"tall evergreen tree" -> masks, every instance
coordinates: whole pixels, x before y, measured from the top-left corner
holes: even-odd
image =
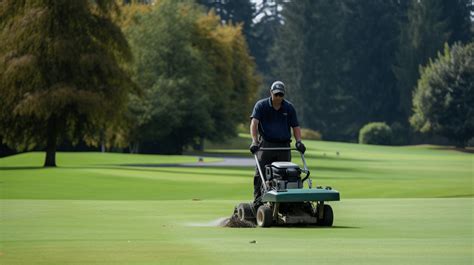
[[[335,139],[344,134],[346,129],[351,125],[343,114],[348,112],[347,108],[350,98],[343,89],[342,84],[341,71],[344,71],[341,55],[343,51],[342,40],[341,19],[342,13],[341,2],[315,1],[306,0],[291,2],[285,5],[283,13],[285,22],[280,31],[271,54],[272,62],[275,66],[275,76],[280,76],[289,88],[288,95],[294,102],[302,122],[303,126],[321,131],[326,139]]]
[[[261,89],[265,96],[268,92],[268,85],[280,77],[273,75],[272,70],[273,66],[269,60],[272,47],[278,35],[278,32],[283,24],[283,5],[285,1],[281,0],[263,0],[255,5],[255,12],[253,18],[254,23],[252,29],[251,34],[248,39],[250,50],[255,59],[259,71],[263,77],[265,86]]]
[[[112,23],[111,17],[116,7],[115,0],[98,0],[94,1],[82,0],[73,1],[65,0],[46,1],[42,0],[27,1],[5,0],[0,2],[0,38],[2,42],[0,49],[0,97],[2,101],[0,108],[0,133],[2,140],[15,149],[27,149],[46,146],[45,166],[56,166],[55,156],[57,143],[65,139],[76,141],[83,139],[90,143],[98,142],[100,135],[100,131],[118,121],[124,108],[133,85],[125,72],[119,64],[131,58],[128,45],[119,27]]]
[[[406,11],[406,1],[390,0],[359,1],[355,0],[345,0],[343,22],[343,37],[344,53],[340,55],[346,57],[347,74],[343,74],[344,86],[347,93],[353,96],[354,101],[351,108],[353,119],[357,122],[355,130],[350,131],[350,139],[354,137],[360,127],[369,122],[380,121],[391,123],[397,120],[398,96],[396,85],[396,78],[391,68],[395,61],[395,54],[398,47],[399,23],[400,16]]]
[[[474,19],[474,2],[471,0],[444,0],[443,3],[443,13],[446,18],[447,25],[449,29],[450,33],[448,41],[449,45],[456,42],[467,43],[473,41],[474,33],[471,28],[471,24]]]

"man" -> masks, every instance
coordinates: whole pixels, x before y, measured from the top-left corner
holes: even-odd
[[[250,147],[251,154],[256,154],[263,172],[266,165],[276,161],[291,161],[291,151],[257,151],[261,147],[271,148],[280,147],[290,147],[291,139],[291,127],[296,141],[295,147],[301,152],[304,153],[306,149],[304,145],[301,141],[301,130],[299,126],[295,110],[292,104],[288,101],[284,99],[285,93],[285,86],[283,82],[279,81],[275,81],[271,86],[270,91],[270,97],[258,101],[255,105],[251,118],[250,133],[252,137],[252,143]],[[254,205],[256,208],[260,204],[262,192],[262,182],[257,167],[254,179]]]

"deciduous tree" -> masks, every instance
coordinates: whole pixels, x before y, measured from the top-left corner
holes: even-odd
[[[136,24],[127,30],[136,61],[134,65],[134,79],[145,90],[145,97],[135,100],[131,105],[131,109],[135,116],[137,122],[132,130],[133,140],[140,145],[140,152],[163,153],[181,153],[184,147],[196,144],[204,139],[218,140],[235,134],[237,124],[245,120],[258,84],[254,63],[250,56],[240,27],[232,25],[221,25],[219,17],[212,13],[208,14],[196,4],[191,1],[174,1],[162,0],[148,13],[140,15]]]
[[[468,140],[474,136],[474,42],[464,46],[456,44],[451,47],[446,46],[444,54],[439,54],[436,60],[430,60],[429,64],[421,70],[421,77],[414,93],[413,102],[413,107],[414,113],[410,120],[413,127],[420,132],[431,132],[438,135],[444,136],[456,142],[458,147],[465,147]]]

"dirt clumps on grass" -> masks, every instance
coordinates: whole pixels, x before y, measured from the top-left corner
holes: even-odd
[[[221,223],[221,226],[225,227],[236,228],[253,228],[257,226],[252,222],[245,220],[240,220],[237,215],[234,214],[229,218],[224,219]]]

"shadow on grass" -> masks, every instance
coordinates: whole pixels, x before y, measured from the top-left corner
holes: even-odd
[[[342,155],[337,155],[333,153],[325,155],[318,154],[314,154],[306,153],[305,156],[306,159],[329,160],[330,161],[338,161],[370,162],[381,162],[381,159],[367,159],[353,158],[345,157]],[[250,153],[244,152],[208,152],[187,152],[182,155],[195,156],[207,157],[222,158],[227,158],[225,157],[234,158],[254,158]],[[295,152],[292,152],[292,159],[300,159],[300,155]]]
[[[135,170],[148,171],[154,171],[176,173],[194,174],[209,175],[222,175],[208,172],[203,173],[182,171],[177,171],[163,170],[163,168],[179,168],[202,169],[212,169],[235,170],[248,171],[249,175],[253,176],[255,168],[254,166],[239,167],[225,166],[205,165],[207,166],[182,165],[178,164],[122,164],[119,166],[129,167]],[[313,168],[311,168],[311,172],[331,171],[332,172],[365,172],[365,170],[355,168],[343,167],[335,167],[320,166]],[[156,168],[153,170],[147,170],[142,168]]]
[[[448,146],[434,146],[436,147],[431,147],[428,149],[436,150],[453,151],[459,152],[466,153],[474,154],[474,147],[469,147],[463,148]]]
[[[315,168],[311,170],[314,171],[326,171],[343,172],[365,172],[365,170],[361,170],[356,168],[342,167],[338,167],[320,166],[316,166],[318,167],[313,167]]]
[[[182,174],[193,175],[197,175],[210,176],[208,175],[215,176],[221,176],[238,177],[253,176],[253,170],[248,172],[250,173],[248,174],[244,173],[240,174],[236,174],[235,172],[228,172],[230,173],[222,172],[200,172],[192,171],[194,172],[175,170],[168,170],[161,168],[152,170],[141,169],[137,169],[143,171],[161,172],[165,173]]]
[[[155,168],[203,168],[224,169],[250,169],[256,167],[253,165],[245,165],[239,166],[222,164],[220,165],[213,162],[210,162],[210,164],[202,163],[204,164],[194,163],[188,163],[190,164],[185,163],[181,164],[177,163],[165,164],[120,164],[117,166],[126,167],[134,167]],[[218,163],[220,162],[215,162]]]
[[[272,227],[277,228],[281,228],[302,229],[306,228],[317,229],[361,229],[361,227],[349,226],[333,226],[329,227],[314,225],[304,225],[299,224],[301,225],[276,225]]]
[[[454,195],[442,196],[436,198],[470,198],[474,197],[474,194],[470,193],[472,194],[458,194]]]
[[[199,166],[175,164],[119,164],[117,165],[112,164],[108,165],[102,165],[83,167],[78,167],[74,166],[70,167],[59,167],[57,168],[80,169],[97,169],[126,170],[142,172],[168,173],[173,174],[200,175],[207,176],[218,176],[241,177],[253,177],[255,173],[255,167],[229,166]],[[313,179],[334,179],[334,176],[322,176],[318,173],[322,171],[341,172],[350,172],[359,173],[365,171],[360,169],[341,167],[316,167],[310,169],[312,173],[311,175]],[[220,170],[219,172],[215,172],[212,170]],[[190,169],[188,171],[179,169]],[[202,169],[203,171],[192,169]],[[232,172],[225,172],[227,171],[234,171]],[[372,179],[371,177],[366,179]]]
[[[244,158],[248,158],[251,157],[250,153],[244,152],[219,152],[206,151],[202,152],[184,152],[183,155],[190,156],[194,156],[213,157],[219,158],[226,157]]]
[[[0,171],[5,170],[30,170],[45,169],[45,167],[39,166],[22,166],[14,167],[16,166],[11,167],[10,166],[6,167],[0,167]]]
[[[64,167],[62,168],[75,169],[100,169],[123,170],[127,170],[143,172],[165,173],[176,174],[196,175],[200,175],[209,176],[209,175],[216,176],[223,176],[238,177],[253,176],[253,170],[249,170],[249,174],[243,173],[242,174],[235,172],[213,172],[209,171],[201,172],[192,171],[176,170],[169,170],[175,168],[177,169],[182,168],[188,168],[188,167],[163,167],[159,166],[147,168],[125,166],[121,165],[116,166],[110,166],[106,167],[102,166],[92,167]],[[214,169],[230,170],[232,168],[214,167]],[[234,169],[241,170],[245,170],[245,168],[240,167]],[[207,169],[211,167],[196,167],[202,169]]]
[[[326,160],[331,161],[345,161],[352,162],[350,161],[359,162],[381,162],[381,159],[369,159],[353,158],[345,157],[342,155],[337,156],[333,154],[329,155],[313,154],[306,153],[304,157],[307,159]],[[223,153],[215,152],[202,152],[200,153],[187,153],[184,155],[199,156],[205,157],[224,158],[228,157],[233,158],[254,158],[250,154],[244,153],[231,153],[233,152],[228,153],[222,152]],[[292,152],[292,159],[301,159],[299,154]]]
[[[317,154],[319,155],[305,155],[305,158],[308,159],[322,160],[331,161],[336,161],[355,162],[383,162],[383,160],[379,159],[365,159],[355,158],[351,158],[340,156],[325,156],[321,155]]]

